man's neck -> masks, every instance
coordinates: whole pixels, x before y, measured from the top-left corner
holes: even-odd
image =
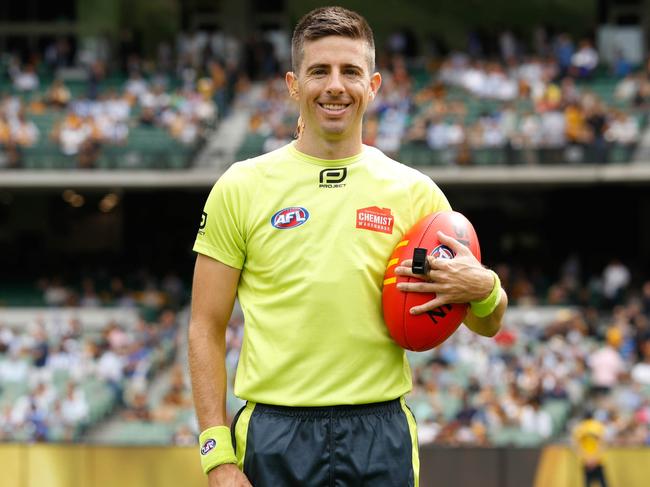
[[[307,155],[321,159],[328,160],[342,159],[354,156],[362,152],[362,144],[361,137],[348,138],[339,140],[327,140],[309,133],[305,131],[296,142],[295,146],[297,150]]]

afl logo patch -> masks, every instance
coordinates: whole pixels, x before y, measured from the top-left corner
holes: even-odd
[[[297,227],[304,224],[309,218],[309,212],[304,207],[289,207],[278,211],[272,216],[271,221],[272,226],[278,229],[288,229]]]
[[[206,455],[212,450],[216,447],[216,440],[212,439],[207,439],[201,448],[201,453],[202,455]]]
[[[455,255],[453,251],[448,247],[444,245],[439,245],[434,248],[430,254],[433,258],[448,259],[453,259]]]

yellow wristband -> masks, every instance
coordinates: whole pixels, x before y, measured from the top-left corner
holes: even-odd
[[[496,308],[500,300],[501,283],[499,277],[494,271],[490,271],[494,277],[494,284],[491,292],[487,297],[480,301],[471,301],[470,304],[472,313],[479,318],[485,317],[491,314]]]
[[[237,463],[237,459],[233,448],[230,429],[226,426],[216,426],[204,430],[199,436],[201,463],[203,470],[206,474],[211,470],[216,467],[223,464]]]

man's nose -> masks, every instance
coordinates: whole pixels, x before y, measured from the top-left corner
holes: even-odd
[[[338,70],[334,69],[331,73],[328,79],[328,83],[326,89],[327,93],[331,95],[338,95],[345,91],[341,74]]]

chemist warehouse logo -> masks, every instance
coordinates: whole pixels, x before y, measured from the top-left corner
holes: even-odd
[[[319,174],[319,188],[342,188],[346,186],[346,184],[342,182],[347,178],[347,168],[329,168],[322,170]]]
[[[277,212],[272,216],[271,221],[272,226],[278,229],[288,229],[297,227],[303,225],[309,218],[309,213],[304,207],[288,207]]]
[[[393,230],[394,218],[389,208],[381,208],[374,206],[357,210],[357,217],[356,228],[371,230],[388,234],[392,234]]]

